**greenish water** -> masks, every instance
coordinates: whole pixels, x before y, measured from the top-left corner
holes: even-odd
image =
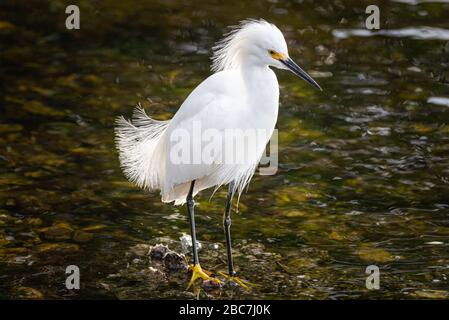
[[[449,298],[449,242],[449,29],[448,2],[380,1],[382,34],[375,36],[360,36],[349,30],[364,29],[365,8],[372,1],[303,1],[289,2],[263,1],[189,1],[79,1],[81,12],[81,30],[65,30],[65,1],[1,1],[0,15],[0,298],[44,297],[49,299],[108,298],[191,298],[185,283],[147,276],[148,258],[135,252],[137,245],[164,243],[179,251],[179,238],[189,230],[185,208],[162,204],[157,193],[145,193],[128,183],[121,173],[113,141],[113,121],[119,114],[129,115],[138,102],[156,119],[169,119],[192,89],[209,75],[210,49],[226,27],[248,17],[263,17],[279,26],[289,42],[291,56],[325,88],[322,94],[288,73],[277,72],[281,86],[281,104],[278,123],[280,168],[276,176],[255,176],[248,191],[242,195],[239,213],[233,215],[232,235],[235,248],[235,263],[240,276],[260,285],[249,291],[226,286],[216,298],[336,299],[359,298]],[[197,198],[197,234],[203,246],[200,256],[203,266],[214,271],[226,271],[224,237],[221,226],[226,190],[221,190],[209,201],[210,192]],[[64,285],[66,265],[79,265],[81,273],[81,290],[67,290]],[[373,264],[381,268],[380,290],[365,289],[365,267]]]

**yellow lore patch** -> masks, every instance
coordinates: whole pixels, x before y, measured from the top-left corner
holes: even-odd
[[[281,53],[271,50],[269,50],[269,52],[273,59],[278,60],[284,60],[288,57],[287,56]]]

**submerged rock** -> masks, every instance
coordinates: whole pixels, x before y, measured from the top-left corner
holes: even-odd
[[[10,240],[5,236],[1,234],[0,235],[0,246],[4,246],[9,244],[10,242]]]
[[[12,297],[15,299],[22,299],[39,300],[44,298],[44,297],[43,293],[42,293],[36,289],[29,287],[19,287],[12,291]]]
[[[66,243],[43,243],[36,246],[37,253],[38,252],[44,252],[60,250],[63,251],[78,251],[80,247],[76,244]]]
[[[413,293],[413,295],[419,298],[432,299],[446,299],[449,297],[449,293],[448,291],[440,290],[418,290]]]
[[[149,253],[151,259],[160,260],[162,260],[166,254],[169,250],[168,246],[160,244],[158,244],[150,248]]]
[[[152,246],[144,243],[139,243],[129,248],[126,257],[127,261],[126,265],[113,274],[109,274],[99,285],[120,299],[129,299],[154,297],[161,298],[167,298],[175,296],[193,299],[197,297],[198,292],[207,297],[218,297],[221,293],[221,284],[213,280],[208,280],[204,281],[198,280],[194,286],[190,289],[186,290],[191,277],[191,272],[186,257],[182,253],[172,250],[165,244],[157,244]],[[211,265],[206,258],[203,260],[205,264]],[[222,284],[225,279],[220,278]]]
[[[332,230],[329,234],[329,238],[332,240],[340,241],[344,240],[344,236],[340,234],[340,233],[335,230]]]
[[[49,240],[54,240],[58,241],[63,240],[67,240],[71,239],[74,230],[73,229],[69,224],[65,223],[57,223],[53,225],[52,226],[40,229],[41,232],[44,233],[45,238]]]
[[[379,262],[385,263],[388,262],[394,261],[395,259],[391,253],[390,254],[387,250],[380,248],[376,248],[367,246],[363,246],[357,250],[357,253],[360,258],[366,261]]]
[[[0,124],[0,133],[18,132],[19,131],[23,130],[23,126],[18,124]]]
[[[159,264],[161,262],[167,272],[185,272],[189,269],[184,255],[176,252],[169,249],[167,245],[158,244],[150,247],[147,253],[150,257],[152,262],[155,262]],[[141,248],[145,248],[148,245],[140,244],[134,247],[134,248],[138,246]]]
[[[73,236],[73,240],[77,242],[87,242],[93,239],[93,235],[90,233],[78,230],[78,231],[75,232]]]
[[[301,272],[305,269],[309,269],[316,268],[317,266],[317,259],[308,257],[300,257],[302,258],[297,258],[290,260],[287,264],[288,271],[291,273],[297,273]]]
[[[272,254],[266,251],[265,247],[263,244],[259,243],[252,243],[242,247],[242,252],[248,255],[251,255],[257,258],[263,258],[267,256],[271,256]]]
[[[215,291],[219,291],[221,288],[221,284],[218,282],[211,279],[210,279],[203,281],[201,287],[207,292]]]
[[[151,246],[147,244],[138,244],[130,248],[130,252],[135,255],[140,257],[149,255],[150,253]]]
[[[42,225],[43,222],[42,219],[38,218],[26,218],[24,222],[29,225],[34,226],[38,226]]]
[[[172,272],[175,271],[177,272],[182,271],[184,272],[188,270],[188,267],[185,259],[184,256],[173,251],[168,251],[164,256],[163,258],[165,267],[167,270]]]

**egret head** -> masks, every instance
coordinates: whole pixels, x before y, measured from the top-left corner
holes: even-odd
[[[321,90],[321,88],[314,79],[303,70],[289,57],[287,44],[282,33],[276,26],[261,19],[262,20],[244,20],[237,26],[233,27],[227,35],[213,47],[214,53],[212,58],[213,62],[212,67],[212,71],[218,71],[230,69],[238,69],[248,65],[270,66],[291,71],[298,76],[313,86]]]

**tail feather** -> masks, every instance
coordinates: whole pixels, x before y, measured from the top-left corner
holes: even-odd
[[[125,175],[130,181],[135,183],[140,187],[146,189],[159,189],[164,179],[164,167],[165,161],[164,157],[165,153],[163,149],[165,144],[161,143],[163,135],[170,121],[160,121],[150,118],[141,107],[137,107],[134,111],[131,122],[127,120],[122,116],[116,119],[115,136],[116,146],[119,153],[119,158],[122,169]]]

